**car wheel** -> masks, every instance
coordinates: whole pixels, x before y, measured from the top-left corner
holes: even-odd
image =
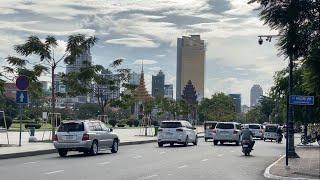
[[[262,139],[265,141],[266,141],[266,138]]]
[[[238,141],[236,141],[236,146],[239,146],[240,144],[240,142]]]
[[[89,154],[93,156],[97,155],[98,153],[98,145],[97,141],[93,141],[92,145],[89,151]]]
[[[118,149],[119,145],[118,140],[115,139],[113,142],[113,144],[111,150],[112,153],[117,153],[118,151]]]
[[[209,141],[207,140],[209,139],[205,138],[205,142]]]
[[[184,141],[184,146],[187,147],[188,146],[189,140],[188,136],[187,135],[185,142]]]
[[[66,157],[68,150],[64,149],[58,149],[58,153],[60,157]]]
[[[222,141],[220,141],[220,144],[223,145],[225,143]]]
[[[171,141],[170,146],[174,146],[174,143],[172,142]]]
[[[196,137],[195,141],[192,143],[195,145],[199,144],[198,143],[198,137]]]
[[[215,145],[219,144],[218,143],[218,141],[214,140],[213,143]]]
[[[158,143],[158,147],[163,147],[163,143],[159,142]]]
[[[271,141],[272,142],[273,142],[272,138]]]

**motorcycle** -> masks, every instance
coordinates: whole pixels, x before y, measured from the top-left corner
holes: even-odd
[[[245,156],[250,156],[251,150],[252,152],[251,146],[251,142],[248,140],[243,140],[242,143],[242,152],[243,152]]]
[[[320,136],[319,136],[317,131],[312,131],[314,132],[310,132],[312,133],[306,136],[303,134],[301,136],[300,141],[301,139],[301,144],[305,145],[310,144],[311,144],[318,141],[319,144],[320,137]]]
[[[276,141],[277,143],[281,143],[282,141],[283,135],[282,134],[278,134]]]

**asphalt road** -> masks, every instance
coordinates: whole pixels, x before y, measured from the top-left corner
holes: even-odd
[[[285,152],[285,145],[257,140],[251,157],[244,157],[241,151],[241,146],[229,145],[223,145],[213,146],[212,142],[205,142],[200,138],[198,146],[194,146],[190,143],[188,147],[179,146],[158,148],[156,143],[126,146],[122,146],[117,154],[112,154],[109,152],[103,152],[96,156],[86,156],[76,153],[70,153],[68,157],[64,158],[60,158],[57,154],[53,154],[21,158],[2,160],[0,162],[0,180],[7,180],[88,180],[125,179],[131,180],[140,179],[161,179],[168,180],[173,179],[184,180],[188,179],[195,180],[221,179],[254,180],[264,179],[263,176],[264,169]]]

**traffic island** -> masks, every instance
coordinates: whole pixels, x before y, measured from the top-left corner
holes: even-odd
[[[314,147],[297,147],[296,150],[297,154],[299,154],[300,158],[295,158],[289,159],[289,165],[290,166],[286,167],[285,162],[285,156],[282,157],[267,168],[264,174],[265,177],[271,179],[278,179],[282,180],[297,179],[301,180],[308,179],[320,179],[320,149],[319,145]]]

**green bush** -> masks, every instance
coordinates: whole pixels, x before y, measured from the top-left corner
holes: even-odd
[[[40,129],[41,128],[41,124],[33,123],[27,123],[29,124],[25,124],[25,128],[27,129],[31,127],[34,127],[36,129]]]
[[[10,128],[13,122],[12,118],[7,116],[5,117],[7,128],[8,130]],[[4,128],[5,128],[4,120],[2,116],[0,118],[0,126]]]
[[[115,119],[111,119],[110,118],[109,123],[112,127],[115,127],[117,123],[117,120]]]
[[[138,127],[140,123],[139,124],[139,120],[134,120],[133,123],[134,126],[137,127]]]

